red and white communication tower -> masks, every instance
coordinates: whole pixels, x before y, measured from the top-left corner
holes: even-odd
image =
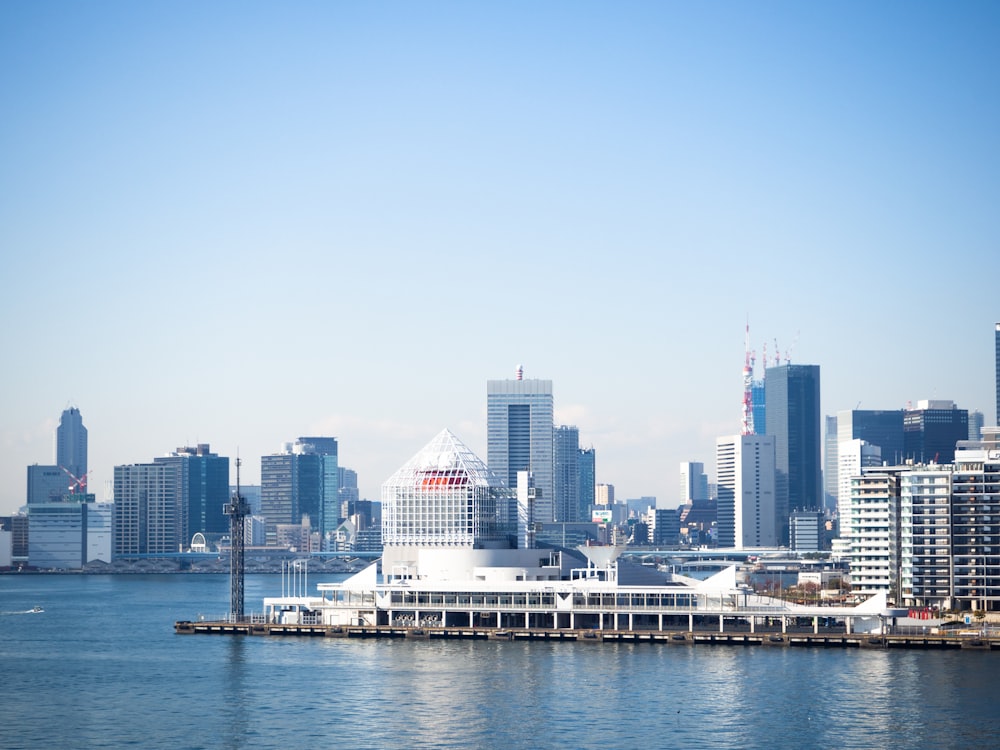
[[[741,435],[751,435],[755,434],[753,418],[753,401],[752,397],[754,356],[750,349],[749,323],[747,321],[745,339],[745,362],[743,370],[743,381],[744,389],[742,409]]]

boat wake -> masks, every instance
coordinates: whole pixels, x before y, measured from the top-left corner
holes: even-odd
[[[0,616],[9,616],[14,615],[33,614],[45,612],[43,608],[39,606],[37,606],[27,610],[8,611],[4,611],[0,612]]]

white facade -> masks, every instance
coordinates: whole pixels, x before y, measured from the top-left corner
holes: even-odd
[[[900,562],[901,603],[916,606],[938,606],[950,609],[952,598],[951,563],[951,485],[952,475],[950,466],[924,466],[901,475],[900,503],[900,535],[901,539]]]
[[[415,546],[465,548],[509,546],[509,536],[513,530],[505,527],[501,521],[502,506],[512,492],[504,487],[499,478],[454,435],[446,429],[440,433],[382,485],[382,532],[384,546]]]
[[[851,496],[852,478],[862,475],[862,467],[876,467],[882,465],[881,448],[860,439],[843,440],[838,443],[838,509],[839,533],[842,539],[848,539],[851,525],[852,500]]]
[[[882,592],[889,593],[896,576],[893,569],[896,555],[894,536],[897,497],[898,473],[884,472],[874,470],[851,478],[849,494],[851,506],[849,528],[842,528],[842,536],[849,544],[849,560],[852,590],[856,594],[869,596]]]
[[[778,546],[779,540],[775,502],[776,498],[775,441],[772,435],[737,435],[717,438],[718,516],[719,546],[739,549]]]

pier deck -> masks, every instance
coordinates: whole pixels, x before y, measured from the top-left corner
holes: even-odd
[[[623,643],[660,643],[678,645],[770,646],[836,648],[933,649],[940,650],[1000,650],[1000,638],[977,638],[955,635],[846,634],[782,633],[724,633],[709,631],[675,631],[536,629],[465,627],[343,626],[212,621],[176,621],[175,632],[179,634],[202,634],[344,638],[466,639],[521,641],[525,640],[570,641],[582,643],[618,642]]]

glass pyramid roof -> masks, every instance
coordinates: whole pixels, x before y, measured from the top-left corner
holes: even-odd
[[[436,478],[443,485],[470,485],[484,487],[501,487],[502,483],[483,461],[478,457],[448,429],[444,429],[397,471],[385,483],[384,487],[399,487],[426,486],[429,480]]]

